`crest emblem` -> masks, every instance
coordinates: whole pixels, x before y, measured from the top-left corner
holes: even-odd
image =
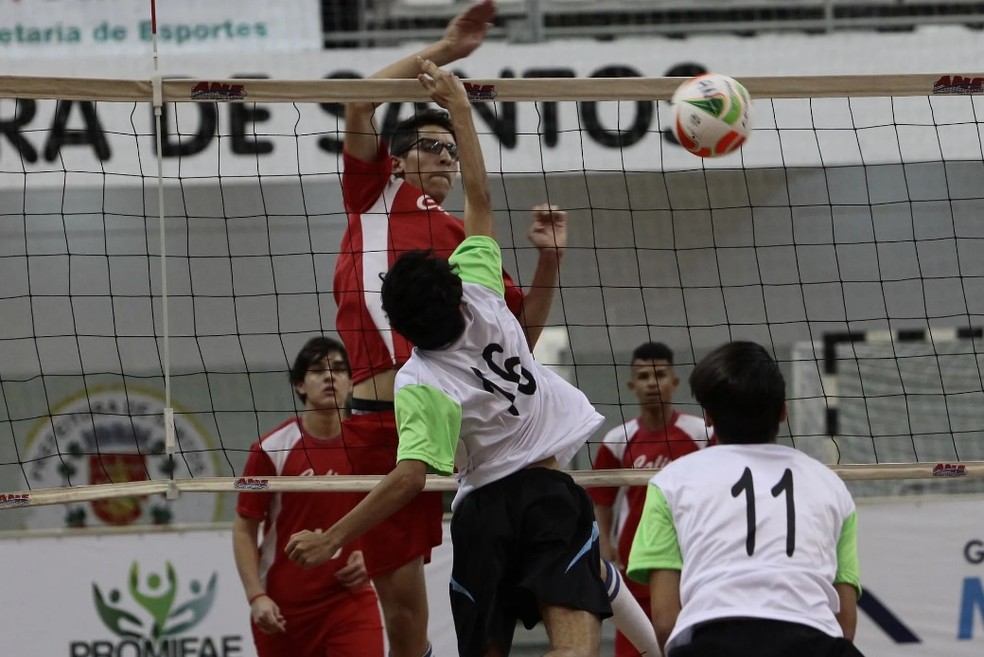
[[[110,453],[108,454],[89,454],[89,471],[90,484],[119,483],[148,480],[147,466],[144,456],[139,453]],[[107,525],[127,525],[139,519],[142,514],[144,498],[136,496],[127,496],[92,501],[93,512]]]
[[[163,419],[163,396],[156,391],[132,385],[91,387],[52,405],[50,415],[37,423],[28,438],[24,472],[30,489],[69,487],[91,484],[116,484],[129,482],[218,476],[218,463],[214,441],[192,415],[175,406],[175,429],[181,453],[173,459],[165,453],[165,433]],[[168,524],[174,520],[185,522],[205,522],[217,520],[222,510],[219,496],[205,503],[200,495],[185,495],[171,501],[160,495],[149,496],[129,495],[99,500],[32,508],[25,524],[29,527],[50,527],[62,524],[73,527],[108,525],[123,526],[138,523]]]

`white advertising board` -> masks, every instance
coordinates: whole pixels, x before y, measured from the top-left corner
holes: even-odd
[[[0,630],[10,654],[79,657],[102,655],[140,655],[141,640],[158,624],[170,642],[169,655],[238,657],[254,655],[246,605],[231,554],[231,538],[228,530],[206,530],[27,538],[5,537],[1,544],[7,565],[0,593]],[[868,657],[979,657],[984,651],[984,499],[967,497],[863,503],[859,506],[860,550],[863,589],[856,643]],[[445,527],[445,540],[426,569],[431,613],[430,634],[437,655],[457,654],[447,597],[452,552]],[[164,586],[174,587],[172,601],[165,609],[148,600]]]
[[[0,0],[0,57],[63,59],[67,57],[84,59],[97,55],[150,56],[153,27],[150,0],[9,0]],[[321,47],[320,6],[318,0],[208,0],[163,0],[157,3],[157,35],[160,53],[206,53],[253,50],[266,51],[313,50]]]
[[[942,498],[859,505],[859,546],[863,593],[860,603],[857,643],[868,656],[892,655],[898,657],[978,657],[984,653],[984,501],[978,497]]]
[[[166,655],[234,657],[255,655],[248,622],[248,614],[231,553],[231,534],[227,531],[194,531],[138,534],[112,534],[49,538],[28,538],[3,541],[3,550],[8,560],[1,596],[6,610],[0,617],[0,630],[7,643],[4,653],[37,656],[93,657],[97,655]],[[148,653],[146,643],[159,647],[157,652]],[[154,635],[161,637],[156,645]]]
[[[710,167],[810,166],[908,161],[980,159],[978,125],[981,97],[935,97],[892,99],[879,98],[757,101],[753,120],[756,130],[740,153],[704,162],[665,141],[660,132],[668,126],[668,106],[651,102],[563,103],[488,103],[475,107],[489,171],[516,173],[653,170]],[[764,35],[748,39],[726,36],[679,40],[627,39],[606,43],[570,41],[528,45],[489,43],[452,69],[470,78],[662,76],[679,63],[691,62],[732,76],[920,73],[975,75],[965,68],[980,63],[980,34],[961,28],[935,28],[904,34],[857,33]],[[262,176],[337,176],[343,123],[340,106],[284,103],[183,104],[167,115],[163,132],[164,175],[192,185]],[[154,184],[157,172],[151,107],[126,103],[65,103],[0,100],[0,186],[14,188]],[[304,79],[364,77],[420,46],[410,45],[400,49],[336,50],[305,54],[219,53],[208,57],[175,55],[160,59],[166,77],[189,77],[189,91],[201,81],[257,77]],[[25,60],[17,70],[23,75],[149,78],[148,59],[120,58],[108,60]],[[408,104],[389,104],[377,114],[383,128],[413,113]]]
[[[256,657],[249,621],[249,611],[231,552],[232,541],[229,529],[199,529],[195,530],[18,538],[0,537],[0,544],[7,566],[4,570],[4,586],[0,587],[0,634],[5,640],[4,654],[41,657],[142,657],[152,655],[175,657]],[[429,582],[430,632],[436,655],[456,655],[455,636],[451,625],[447,589],[451,560],[450,542],[445,525],[445,544],[436,550],[427,569]]]

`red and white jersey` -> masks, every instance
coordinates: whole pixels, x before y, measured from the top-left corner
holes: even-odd
[[[392,164],[386,145],[382,143],[376,161],[365,162],[343,153],[342,187],[348,221],[336,263],[333,290],[337,307],[336,328],[347,350],[354,383],[359,383],[379,373],[402,365],[409,359],[412,346],[406,339],[391,330],[382,308],[380,275],[385,273],[400,255],[411,250],[432,248],[439,257],[448,258],[465,237],[463,222],[447,212],[424,192],[392,174]],[[523,293],[504,272],[507,305],[517,317],[522,304]]]
[[[346,564],[349,553],[359,548],[357,542],[346,546],[341,556],[315,568],[302,569],[287,558],[284,549],[291,535],[298,531],[330,527],[357,504],[363,494],[355,493],[295,492],[289,493],[239,492],[237,512],[242,517],[263,522],[263,535],[260,547],[260,576],[265,582],[266,592],[283,608],[307,607],[343,589],[335,577],[335,572]],[[242,474],[244,478],[260,479],[275,476],[327,476],[352,474],[341,435],[331,439],[316,438],[305,432],[298,417],[288,421],[253,444]]]
[[[595,456],[592,469],[600,469],[661,468],[676,459],[705,447],[708,443],[708,429],[702,418],[674,411],[670,421],[663,427],[654,431],[646,430],[637,418],[611,430],[604,436]],[[643,511],[647,490],[646,486],[629,486],[625,489],[615,526],[615,534],[618,538],[618,553],[621,560],[626,561]],[[588,491],[595,503],[602,506],[615,506],[620,489],[614,488],[593,488]]]

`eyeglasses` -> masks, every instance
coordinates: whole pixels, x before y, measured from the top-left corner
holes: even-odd
[[[430,138],[419,138],[408,146],[402,153],[405,153],[415,147],[423,151],[439,155],[443,149],[446,149],[450,158],[454,161],[458,161],[459,157],[457,144],[445,142]]]
[[[315,363],[308,367],[307,372],[312,374],[321,375],[327,372],[332,373],[348,373],[349,369],[349,365],[347,361],[343,359],[334,359],[330,360],[325,360]]]

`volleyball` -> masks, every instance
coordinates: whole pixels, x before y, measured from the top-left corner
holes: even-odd
[[[674,132],[681,145],[689,151],[701,157],[718,157],[735,151],[747,140],[751,128],[752,108],[751,98],[744,86],[733,78],[720,74],[708,73],[690,79],[679,86],[672,99],[673,124]]]

